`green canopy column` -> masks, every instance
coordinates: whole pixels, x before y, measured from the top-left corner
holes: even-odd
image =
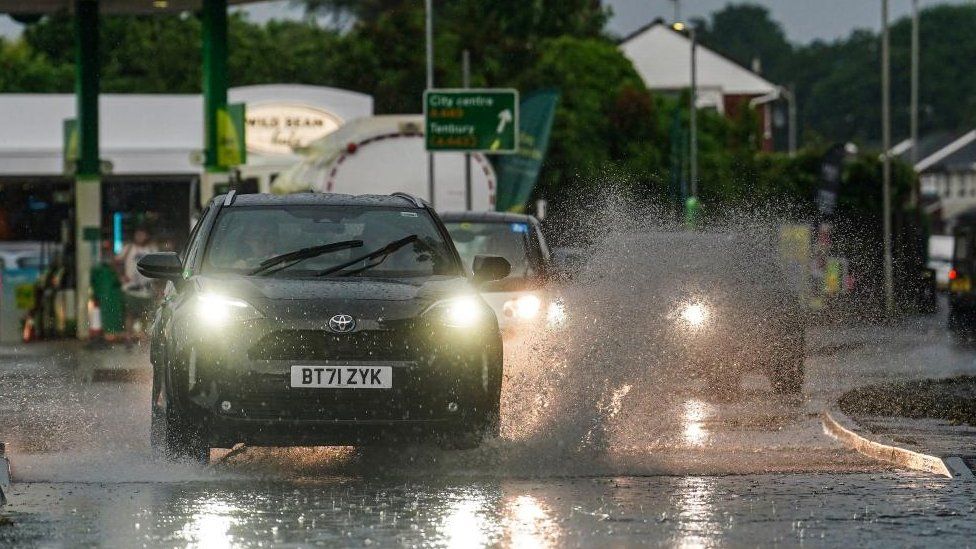
[[[200,187],[201,202],[205,204],[214,195],[214,186],[228,180],[227,164],[222,157],[222,138],[230,119],[227,110],[227,58],[228,54],[227,41],[227,0],[203,0],[202,13],[202,38],[204,121],[205,126],[204,135],[204,172]]]
[[[75,251],[77,322],[77,336],[83,339],[88,337],[89,325],[87,306],[90,284],[90,271],[99,251],[101,231],[101,192],[99,146],[99,16],[97,0],[75,0],[74,9],[75,13],[74,22],[76,69],[75,83],[79,152],[75,173]]]

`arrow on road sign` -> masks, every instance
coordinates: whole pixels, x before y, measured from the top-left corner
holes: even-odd
[[[513,117],[511,110],[506,109],[497,114],[500,121],[497,127],[496,133],[502,133],[506,125],[512,121]]]

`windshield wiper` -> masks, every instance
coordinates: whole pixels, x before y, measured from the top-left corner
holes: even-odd
[[[343,273],[342,276],[346,276],[357,273],[375,266],[381,263],[389,255],[408,244],[418,241],[418,235],[413,234],[403,238],[392,242],[372,252],[316,273],[312,276],[326,276],[343,270],[362,261],[368,261],[380,258],[379,261],[365,265],[357,269]]]
[[[348,249],[355,248],[363,246],[363,241],[359,240],[348,240],[310,247],[305,248],[274,256],[264,260],[254,269],[248,273],[249,275],[268,274],[270,269],[287,262],[292,262],[286,266],[290,266],[302,261],[328,253]],[[285,265],[276,270],[272,272],[285,268]]]

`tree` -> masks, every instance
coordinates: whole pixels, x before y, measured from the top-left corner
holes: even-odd
[[[522,90],[556,86],[562,93],[556,115],[550,145],[538,191],[544,197],[554,199],[603,184],[608,178],[615,178],[656,194],[663,193],[662,160],[666,154],[665,121],[658,117],[658,107],[630,62],[613,44],[603,40],[565,36],[542,42],[540,60],[518,81]]]
[[[196,17],[169,15],[146,16],[109,16],[101,17],[101,86],[103,91],[119,93],[198,93],[201,88],[201,23]],[[229,18],[229,79],[232,86],[277,82],[337,85],[337,75],[345,60],[325,53],[341,50],[339,33],[307,21],[272,21],[263,26],[249,21],[239,12]],[[70,92],[73,88],[74,41],[71,19],[65,13],[44,18],[24,28],[24,51],[49,61],[55,73],[66,76],[52,81],[31,79],[37,84],[21,91],[46,92]],[[13,91],[0,76],[0,90]]]
[[[28,44],[21,40],[11,42],[0,38],[0,90],[10,93],[27,93],[37,90],[55,90],[70,89],[74,77],[73,72],[55,64],[45,56],[34,51]]]
[[[754,60],[760,61],[762,72],[778,78],[791,69],[790,64],[792,59],[793,47],[787,40],[780,24],[773,20],[766,8],[758,5],[744,4],[740,5],[729,5],[712,15],[709,21],[705,22],[700,31],[700,39],[704,45],[720,52],[742,66],[751,68]]]
[[[450,2],[439,0],[435,2],[435,81],[438,86],[459,86],[461,82],[460,57],[463,49],[469,50],[472,62],[472,83],[476,86],[505,86],[517,81],[521,73],[533,64],[540,53],[540,45],[545,40],[565,35],[584,37],[601,37],[607,14],[597,0],[542,0],[534,2],[515,0],[454,0]],[[304,0],[309,12],[329,14],[350,23],[343,37],[345,52],[355,52],[358,65],[345,72],[337,66],[340,82],[353,82],[352,88],[373,93],[377,112],[417,112],[420,108],[419,99],[426,85],[425,40],[425,16],[423,3],[415,0]]]

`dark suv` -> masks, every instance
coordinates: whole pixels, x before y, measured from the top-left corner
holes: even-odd
[[[170,281],[152,327],[152,447],[170,456],[207,461],[210,447],[230,447],[238,443],[273,446],[386,444],[434,438],[452,447],[472,447],[486,435],[497,435],[502,371],[502,345],[497,321],[490,307],[478,296],[479,283],[506,277],[511,265],[501,257],[479,256],[471,276],[466,275],[449,235],[435,212],[424,202],[408,195],[358,196],[328,194],[230,195],[216,197],[200,218],[183,253],[156,253],[141,259],[138,270],[147,276]]]

